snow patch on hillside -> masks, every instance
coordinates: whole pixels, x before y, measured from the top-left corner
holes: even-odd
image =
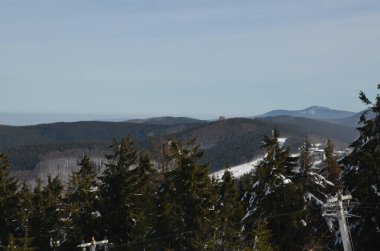
[[[238,178],[247,173],[255,169],[262,159],[261,157],[250,162],[239,165],[229,168],[228,168],[232,173],[235,178]],[[212,173],[211,176],[213,176],[218,179],[221,179],[226,169],[222,169],[222,170]]]

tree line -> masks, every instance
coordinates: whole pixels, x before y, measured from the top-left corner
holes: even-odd
[[[58,177],[50,177],[45,187],[38,180],[32,189],[25,183],[21,184],[9,174],[10,162],[5,154],[0,154],[0,250],[80,250],[75,247],[83,241],[89,242],[93,236],[97,241],[105,238],[114,244],[113,250],[304,250],[340,250],[341,245],[336,222],[322,215],[324,202],[339,191],[351,194],[358,202],[346,209],[357,216],[348,220],[355,249],[360,250],[378,250],[380,246],[380,190],[380,115],[380,96],[373,103],[361,91],[360,98],[376,116],[373,120],[362,116],[359,131],[360,135],[351,145],[352,151],[340,161],[336,159],[332,142],[328,140],[324,153],[325,157],[320,168],[316,168],[310,142],[306,139],[297,155],[293,154],[279,142],[280,132],[274,128],[272,135],[263,137],[264,157],[255,170],[239,179],[235,179],[230,171],[226,170],[221,180],[209,175],[208,165],[202,162],[203,151],[195,141],[183,143],[175,140],[165,143],[162,148],[162,156],[154,166],[148,154],[136,149],[132,137],[127,137],[110,145],[107,166],[103,173],[97,174],[89,156],[82,157],[79,171],[73,173],[68,184],[63,184]]]

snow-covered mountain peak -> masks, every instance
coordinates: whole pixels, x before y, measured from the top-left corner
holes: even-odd
[[[302,117],[314,119],[335,119],[346,118],[351,116],[355,114],[355,113],[348,111],[336,110],[321,106],[319,106],[315,105],[301,110],[274,110],[264,114],[259,117],[270,117],[281,116]]]

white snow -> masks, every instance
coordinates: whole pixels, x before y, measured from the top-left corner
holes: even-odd
[[[324,202],[319,199],[311,193],[307,193],[306,196],[306,197],[310,202],[313,198],[314,199],[317,205],[323,206],[324,204]]]
[[[236,166],[229,168],[228,169],[228,170],[232,172],[232,175],[236,178],[238,178],[247,173],[255,169],[262,159],[261,157],[250,162]],[[227,169],[225,169],[223,169],[209,175],[212,176],[213,176],[218,179],[221,179]]]
[[[291,180],[285,177],[284,175],[280,174],[278,176],[282,181],[284,185],[291,183]]]
[[[278,141],[281,147],[282,146],[283,146],[287,139],[287,138],[280,137],[279,136]]]
[[[380,196],[380,193],[379,193],[376,185],[371,185],[371,187],[374,191],[377,196]]]

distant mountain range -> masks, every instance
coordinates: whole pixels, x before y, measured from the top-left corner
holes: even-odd
[[[260,117],[271,117],[282,116],[301,117],[313,119],[323,120],[340,119],[349,117],[355,115],[355,113],[354,112],[338,110],[331,109],[326,107],[318,106],[312,106],[302,110],[275,110],[271,111],[259,116]]]
[[[34,125],[51,123],[64,122],[93,121],[120,122],[125,122],[139,124],[173,125],[176,124],[186,124],[203,123],[207,121],[194,118],[184,117],[173,117],[169,116],[137,119],[127,119],[125,115],[79,114],[49,114],[27,113],[0,113],[0,125],[12,125],[17,126]],[[271,117],[282,116],[301,117],[313,119],[330,121],[330,122],[343,124],[355,127],[359,117],[356,113],[348,111],[336,110],[320,106],[312,106],[302,110],[274,110],[255,117]]]
[[[206,121],[187,117],[175,117],[167,116],[165,117],[158,117],[143,119],[132,119],[125,122],[131,123],[142,124],[146,124],[165,125],[186,124],[206,123]]]
[[[42,124],[62,122],[92,121],[107,121],[118,122],[127,120],[126,116],[122,115],[108,114],[80,114],[48,113],[8,113],[0,112],[0,125],[5,125],[22,126]]]

